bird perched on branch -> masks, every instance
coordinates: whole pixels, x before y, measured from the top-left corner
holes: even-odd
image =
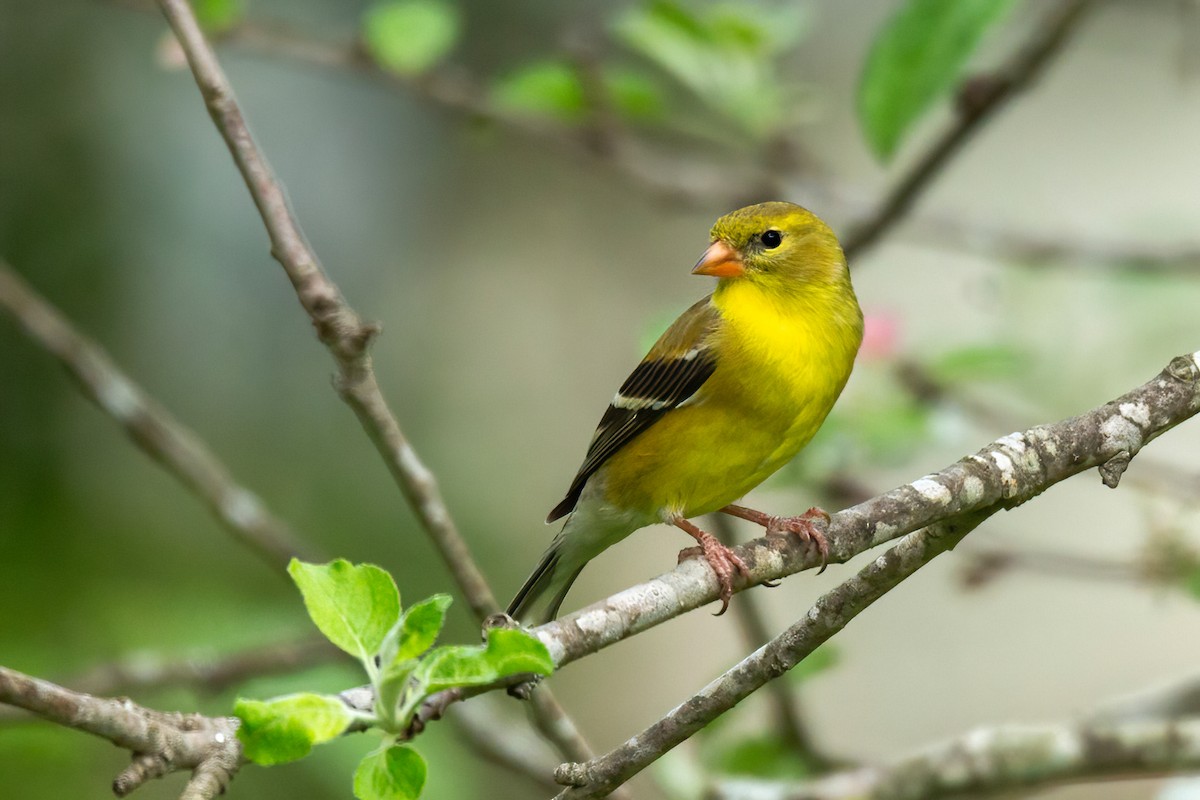
[[[740,557],[688,519],[718,510],[763,525],[769,533],[796,534],[826,555],[829,547],[812,520],[826,514],[818,508],[796,517],[779,517],[731,504],[788,462],[807,444],[823,422],[848,379],[863,333],[863,318],[852,287],[844,254],[833,232],[816,215],[790,202],[768,202],[737,210],[717,220],[711,231],[712,242],[691,272],[719,278],[715,291],[684,312],[663,334],[617,392],[595,431],[584,461],[563,500],[549,513],[548,523],[567,516],[566,523],[510,605],[507,613],[527,624],[553,620],[569,588],[589,560],[641,527],[660,522],[680,527],[699,543],[679,556],[703,555],[718,579],[723,614],[732,594],[734,572],[748,573]]]

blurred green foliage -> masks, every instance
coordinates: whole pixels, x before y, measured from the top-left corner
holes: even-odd
[[[978,381],[1011,379],[1033,364],[1033,355],[1028,349],[1012,343],[1002,342],[992,343],[970,344],[950,349],[934,356],[928,361],[926,368],[930,376],[939,381],[951,385]]]
[[[860,118],[867,141],[881,160],[888,161],[912,126],[934,101],[945,95],[958,80],[965,64],[985,34],[1012,9],[1017,0],[908,0],[881,31],[873,44],[860,80],[858,100]]]
[[[797,95],[794,84],[784,82],[777,61],[799,38],[804,30],[802,8],[795,4],[688,4],[666,0],[652,0],[630,6],[618,15],[612,28],[619,39],[721,117],[735,123],[743,133],[762,140],[778,132],[790,122]]]
[[[447,55],[459,39],[461,24],[456,7],[438,0],[387,0],[372,4],[363,16],[362,33],[367,49],[383,69],[404,76],[414,76],[428,70]]]
[[[496,81],[492,90],[492,100],[496,107],[507,112],[551,117],[570,122],[582,121],[587,109],[587,104],[582,80],[573,66],[563,61],[545,60],[525,64],[513,72]]]
[[[246,9],[244,0],[197,0],[193,6],[197,18],[201,25],[210,33],[217,34],[227,31],[237,25],[244,17]]]

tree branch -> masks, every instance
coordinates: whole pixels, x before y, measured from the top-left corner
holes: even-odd
[[[379,331],[379,325],[362,321],[326,273],[304,237],[288,205],[284,190],[251,136],[232,89],[186,0],[160,0],[159,4],[182,47],[210,115],[228,147],[254,201],[270,238],[272,255],[283,268],[314,325],[318,338],[332,354],[337,367],[336,389],[341,397],[354,411],[452,573],[475,614],[482,619],[497,609],[496,601],[450,516],[433,475],[423,464],[402,433],[379,388],[369,353],[370,342]]]
[[[1017,506],[1069,476],[1097,465],[1105,484],[1115,488],[1133,456],[1150,440],[1200,411],[1200,351],[1174,359],[1161,374],[1143,386],[1095,410],[1057,424],[1011,434],[956,464],[833,516],[830,523],[831,561],[840,562],[857,552],[856,543],[876,543],[921,527],[849,580],[821,597],[804,618],[650,727],[606,755],[583,763],[563,764],[556,772],[556,780],[570,787],[558,796],[563,800],[602,797],[772,679],[788,671],[869,605],[933,558],[948,549],[991,514]],[[683,565],[677,571],[537,630],[560,665],[572,659],[573,646],[583,643],[598,648],[637,629],[644,629],[691,606],[691,592],[698,588],[675,580]],[[750,584],[787,574],[762,568],[772,555],[778,565],[788,562],[788,553],[770,549],[762,539],[747,545]],[[656,584],[654,608],[630,609],[630,602],[646,596],[645,588]],[[715,598],[716,581],[710,570],[705,572],[708,601]]]
[[[971,137],[1009,101],[1034,82],[1062,49],[1088,9],[1094,6],[1093,0],[1063,0],[1049,15],[1046,22],[1036,30],[1034,37],[1005,64],[993,73],[969,79],[960,87],[957,119],[924,152],[868,219],[853,227],[841,240],[847,257],[852,259],[876,244],[883,235],[906,216],[916,202],[932,184],[934,180]]]
[[[935,557],[948,550],[999,508],[994,507],[938,523],[909,535],[853,577],[821,597],[801,620],[655,723],[605,755],[585,763],[562,764],[555,773],[556,780],[569,787],[558,795],[559,800],[575,800],[603,797],[767,683],[790,670],[867,607]]]
[[[1109,779],[1129,779],[1154,777],[1182,770],[1200,770],[1200,718],[1112,724],[1070,723],[1031,725],[1008,725],[982,729],[886,765],[867,768],[800,785],[754,781],[722,781],[708,795],[713,800],[932,800],[954,797],[984,798],[1064,784]]]
[[[237,483],[226,468],[196,434],[173,417],[120,370],[100,346],[74,329],[70,322],[5,263],[0,260],[0,310],[7,312],[30,339],[51,354],[65,367],[87,398],[121,425],[132,441],[207,506],[225,529],[286,578],[286,565],[292,556],[315,558],[315,550],[301,541],[286,523],[273,515],[257,496]]]
[[[106,699],[76,692],[4,667],[0,667],[0,702],[20,707],[56,723],[96,735],[133,752],[133,761],[113,782],[113,792],[122,798],[149,780],[177,771],[191,770],[192,774],[180,800],[210,800],[223,792],[241,764],[241,745],[236,736],[237,720],[232,718],[211,718],[196,714],[166,713],[142,707],[127,699]]]
[[[160,6],[180,44],[211,116],[227,145],[257,207],[272,244],[272,253],[291,281],[303,308],[310,316],[318,336],[334,358],[338,371],[336,384],[339,395],[352,408],[450,570],[477,619],[483,620],[499,610],[495,597],[455,525],[433,476],[404,436],[376,381],[369,350],[370,343],[379,330],[378,325],[363,323],[325,271],[305,239],[287,203],[285,192],[251,136],[230,84],[186,0],[159,0]],[[565,719],[565,713],[548,692],[533,713],[541,715],[549,708]],[[569,753],[591,752],[576,730]]]
[[[1155,378],[1118,398],[1079,416],[1007,435],[946,468],[832,515],[827,534],[830,544],[829,563],[843,563],[862,552],[939,521],[988,508],[1013,509],[1058,482],[1098,466],[1107,485],[1114,486],[1134,455],[1155,438],[1200,411],[1200,352],[1177,357]],[[668,573],[535,629],[560,666],[717,599],[718,589],[713,572],[703,562],[690,558]],[[735,591],[819,566],[819,556],[782,537],[762,537],[736,549],[749,568],[750,576],[736,582]]]
[[[1061,421],[1010,434],[942,470],[896,488],[832,515],[826,535],[830,543],[829,563],[843,563],[869,549],[919,530],[921,535],[906,539],[867,569],[881,570],[852,578],[868,595],[841,588],[825,596],[817,605],[874,599],[869,593],[875,581],[895,578],[897,569],[916,568],[921,554],[937,555],[935,545],[990,514],[1018,506],[1071,476],[1099,466],[1108,485],[1114,486],[1132,458],[1144,445],[1200,412],[1200,351],[1174,358],[1161,373],[1143,385],[1095,409]],[[717,599],[719,588],[711,569],[700,560],[688,559],[669,572],[532,630],[546,645],[558,668]],[[820,566],[821,558],[797,541],[786,537],[762,537],[735,549],[749,568],[749,576],[736,582],[735,591]],[[421,714],[421,722],[436,718],[453,702],[523,680],[516,678],[491,686],[433,696]],[[346,701],[369,706],[369,697]]]
[[[771,694],[769,708],[779,738],[790,751],[797,754],[806,767],[815,771],[824,771],[834,762],[816,746],[809,728],[801,712],[799,695],[788,682],[773,681],[766,685]],[[758,596],[748,592],[732,609],[748,646],[757,649],[768,643],[771,637]],[[711,529],[721,542],[732,547],[736,542],[732,519],[727,515],[718,513],[709,516]]]

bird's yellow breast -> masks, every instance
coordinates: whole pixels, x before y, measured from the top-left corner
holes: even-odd
[[[667,414],[611,458],[604,469],[605,493],[609,502],[659,519],[676,513],[686,518],[714,511],[738,499],[792,458],[814,436],[848,379],[862,335],[862,317],[848,281],[780,295],[747,281],[732,281],[719,287],[712,301],[721,314],[721,324],[712,335],[718,363],[714,373],[690,400]]]

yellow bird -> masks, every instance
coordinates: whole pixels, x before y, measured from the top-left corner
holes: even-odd
[[[737,210],[717,220],[711,231],[712,243],[691,272],[719,278],[715,291],[684,312],[664,333],[618,391],[598,425],[585,458],[564,499],[549,513],[547,523],[568,515],[566,523],[510,605],[507,613],[524,623],[543,623],[555,618],[569,588],[589,560],[638,529],[657,522],[677,526],[696,539],[700,547],[683,551],[679,556],[703,555],[719,580],[723,614],[731,596],[734,571],[747,572],[745,564],[729,549],[688,519],[719,511],[763,525],[769,533],[793,533],[827,553],[827,544],[811,520],[826,513],[815,508],[798,517],[779,517],[731,504],[788,462],[807,444],[824,421],[848,379],[863,334],[863,317],[851,284],[844,254],[833,232],[814,213],[789,202],[768,202]]]

